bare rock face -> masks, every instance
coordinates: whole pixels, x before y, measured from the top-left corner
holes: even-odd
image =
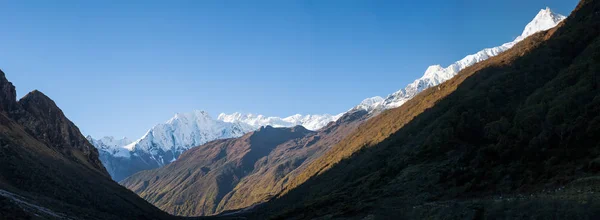
[[[4,72],[0,71],[0,111],[7,112],[11,111],[15,109],[17,105],[16,98],[16,91],[14,85],[6,79]]]
[[[59,151],[68,156],[72,157],[76,154],[80,154],[84,157],[82,162],[89,165],[107,175],[108,174],[101,163],[98,158],[98,150],[90,144],[81,133],[79,129],[69,120],[66,117],[60,108],[56,105],[54,101],[38,90],[31,92],[18,101],[18,105],[28,114],[19,114],[24,117],[17,118],[17,121],[26,128],[27,132],[35,136],[38,140],[42,140],[55,150]],[[73,157],[80,160],[83,158]]]
[[[50,98],[38,91],[33,91],[17,102],[15,88],[5,77],[4,73],[0,71],[0,219],[145,219],[178,219],[161,211],[110,179],[110,176],[98,158],[98,152],[83,136],[75,125],[70,121]]]
[[[108,176],[107,171],[98,159],[98,151],[85,138],[74,124],[68,120],[60,108],[56,105],[54,101],[38,90],[32,91],[17,102],[15,86],[11,82],[7,80],[4,73],[0,69],[0,112],[4,112],[9,118],[23,126],[28,133],[37,139],[44,142],[58,152]]]

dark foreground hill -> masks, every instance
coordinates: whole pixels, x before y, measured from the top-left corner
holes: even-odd
[[[600,118],[600,1],[583,0],[567,20],[554,29],[532,36],[505,53],[468,68],[448,82],[425,91],[399,108],[385,112],[366,122],[320,158],[315,160],[299,175],[291,180],[286,191],[265,205],[255,208],[248,216],[256,218],[273,217],[283,219],[340,218],[393,219],[477,219],[490,218],[513,219],[600,219],[600,200],[596,195],[600,189]]]
[[[50,98],[38,91],[33,91],[17,102],[15,88],[5,77],[4,73],[0,72],[0,219],[163,219],[171,217],[145,201],[130,191],[111,180],[107,172],[98,159],[98,152],[81,134],[79,130],[63,113]]]

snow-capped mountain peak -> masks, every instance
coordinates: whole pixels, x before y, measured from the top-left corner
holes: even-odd
[[[444,69],[441,65],[430,65],[426,70],[424,76],[427,77],[435,77],[435,75]]]
[[[173,117],[168,121],[165,123],[173,123],[176,121],[191,121],[198,120],[209,121],[212,119],[209,113],[205,111],[201,110],[193,110],[195,111],[184,113],[176,113],[174,117]]]
[[[310,130],[317,130],[326,125],[330,122],[338,119],[342,115],[330,115],[326,114],[320,115],[303,115],[297,114],[283,118],[277,117],[267,117],[263,115],[248,114],[244,114],[237,112],[230,114],[221,113],[218,117],[218,120],[231,123],[236,122],[244,123],[254,127],[257,129],[263,126],[282,127],[291,127],[301,125],[306,128]]]
[[[118,157],[130,157],[129,150],[128,150],[123,147],[129,144],[133,142],[132,141],[126,137],[124,137],[120,139],[110,136],[106,136],[102,138],[98,139],[95,139],[88,135],[86,138],[87,138],[90,143],[100,150],[108,152],[113,155],[117,156]]]
[[[521,40],[535,33],[540,31],[547,30],[557,25],[558,23],[566,18],[565,16],[558,14],[554,12],[548,7],[545,9],[539,10],[539,12],[530,23],[529,22],[520,36]]]
[[[364,99],[360,104],[350,110],[350,111],[355,110],[364,110],[368,112],[370,112],[378,108],[382,105],[384,100],[383,98],[379,96],[374,96],[376,97],[372,97]]]
[[[548,8],[541,10],[534,18],[532,21],[527,24],[522,34],[513,41],[501,45],[493,48],[486,48],[474,54],[469,55],[445,68],[440,65],[432,65],[427,68],[423,76],[404,88],[388,96],[383,102],[382,107],[386,109],[398,107],[425,89],[438,85],[453,77],[462,70],[476,63],[486,60],[491,57],[495,56],[513,47],[514,45],[535,33],[547,30],[554,27],[567,17],[553,12]]]
[[[254,128],[246,124],[233,122],[229,123],[214,119],[206,111],[196,110],[188,113],[178,113],[166,122],[155,126],[148,131],[143,137],[136,141],[124,147],[132,151],[141,150],[153,154],[162,151],[162,152],[173,151],[181,152],[195,146],[197,146],[213,140],[224,138],[237,137],[242,135],[247,132],[254,130]]]

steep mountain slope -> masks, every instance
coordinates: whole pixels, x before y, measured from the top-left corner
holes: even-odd
[[[230,166],[230,157],[237,158],[239,156],[229,156],[220,160],[213,160],[207,161],[197,158],[209,158],[216,157],[212,149],[221,144],[229,146],[238,146],[234,143],[244,143],[243,148],[264,148],[261,142],[244,142],[250,137],[257,135],[263,135],[274,128],[260,130],[236,139],[210,142],[204,145],[191,149],[183,154],[176,162],[158,169],[138,173],[122,181],[121,184],[134,191],[162,209],[177,215],[187,215],[192,216],[213,214],[246,207],[266,201],[281,191],[288,180],[298,174],[305,166],[347,135],[371,115],[363,109],[357,109],[348,112],[335,122],[316,132],[310,132],[306,131],[294,136],[289,136],[268,151],[263,152],[251,169],[247,169],[246,173],[236,175],[236,178],[222,178],[227,170],[223,170],[223,164]],[[194,175],[198,178],[180,178],[184,176]],[[184,205],[182,198],[190,199]],[[154,180],[158,175],[162,181]],[[219,185],[213,185],[219,180]],[[178,190],[163,190],[174,188]],[[289,129],[277,128],[284,131]],[[196,156],[182,156],[184,155],[198,155]],[[272,138],[281,138],[279,135]]]
[[[180,159],[166,166],[159,169],[145,171],[134,174],[123,181],[123,185],[134,191],[144,198],[166,211],[180,215],[206,215],[216,213],[218,205],[225,195],[231,191],[241,179],[253,172],[258,166],[269,161],[266,157],[279,145],[290,140],[303,137],[312,132],[300,126],[289,128],[275,128],[267,126],[238,138],[217,140],[187,151],[181,155]]]
[[[5,218],[28,219],[59,219],[70,218],[93,219],[163,219],[171,217],[161,211],[110,179],[109,175],[98,159],[98,152],[81,134],[78,129],[63,113],[50,98],[35,90],[16,102],[15,87],[5,78],[5,74],[0,70],[0,205],[0,217]]]
[[[533,219],[565,218],[595,219],[600,208],[600,200],[591,194],[598,190],[597,177],[600,140],[598,133],[600,126],[600,95],[598,74],[600,66],[600,1],[583,0],[567,20],[557,28],[531,36],[506,52],[463,70],[456,77],[438,86],[426,90],[400,107],[385,112],[367,121],[324,155],[309,165],[302,174],[290,181],[287,193],[257,209],[252,217],[258,218],[279,212],[279,218],[308,219],[320,217],[335,218],[350,217],[376,219],[470,218]]]
[[[233,190],[227,194],[219,204],[216,212],[239,209],[249,207],[267,201],[275,195],[281,192],[288,181],[297,175],[312,161],[316,159],[349,134],[365,120],[370,117],[367,111],[361,110],[355,110],[347,113],[335,122],[318,131],[301,138],[292,139],[277,146],[269,155],[264,158],[264,162],[257,165],[251,174],[240,180]]]
[[[514,45],[528,37],[540,31],[544,31],[554,27],[563,20],[565,19],[565,16],[553,12],[548,8],[541,10],[534,18],[532,21],[527,24],[521,35],[511,42],[505,43],[500,46],[485,49],[473,54],[469,55],[462,59],[445,68],[439,65],[433,65],[427,68],[423,76],[404,88],[388,96],[381,105],[383,109],[388,109],[397,107],[414,97],[419,93],[424,90],[431,87],[436,86],[452,78],[459,72],[470,66],[495,56],[513,47]]]
[[[220,114],[216,121],[205,111],[196,110],[188,113],[178,114],[163,124],[159,124],[150,129],[144,136],[134,142],[124,139],[116,139],[109,137],[98,139],[88,136],[88,140],[99,150],[101,161],[115,181],[120,181],[137,172],[161,167],[176,160],[181,153],[193,147],[215,140],[242,136],[244,134],[258,129],[262,126],[285,127],[293,127],[299,125],[306,126],[312,130],[317,130],[331,122],[336,120],[341,116],[321,115],[296,115],[284,118],[274,117],[267,117],[260,115],[234,113],[230,115]]]
[[[150,153],[154,160],[162,166],[169,161],[175,160],[179,154],[192,147],[214,140],[234,137],[238,137],[254,129],[254,128],[242,123],[228,123],[213,119],[206,111],[196,111],[189,113],[177,114],[171,119],[163,124],[156,125],[151,129],[140,139],[125,147],[135,152],[140,150],[147,153]],[[171,152],[172,156],[164,157],[156,153]]]
[[[7,112],[10,117],[24,127],[25,131],[50,147],[66,156],[71,158],[85,166],[98,171],[104,175],[108,174],[98,159],[98,152],[86,139],[82,137],[78,128],[70,121],[65,117],[63,113],[52,100],[39,91],[36,90],[29,93],[19,100],[13,109]]]

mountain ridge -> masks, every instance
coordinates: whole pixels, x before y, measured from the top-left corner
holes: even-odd
[[[292,140],[275,148],[274,152],[266,157],[267,165],[256,166],[252,173],[235,182],[235,186],[219,203],[216,209],[211,212],[199,212],[191,206],[182,207],[174,203],[167,204],[153,196],[152,202],[174,214],[197,215],[215,214],[224,211],[233,210],[252,206],[265,201],[265,199],[288,191],[307,181],[305,173],[315,172],[319,173],[326,170],[320,167],[314,168],[311,164],[349,155],[332,150],[340,140],[352,139],[354,132],[361,132],[372,127],[362,127],[363,121],[378,117],[379,113],[385,115],[389,114],[384,103],[384,99],[380,97],[374,97],[366,99],[357,106],[351,109],[335,122],[319,130],[314,134],[298,139]],[[148,175],[142,178],[136,175],[136,180],[126,179],[120,183],[144,196],[148,196],[148,191],[140,187],[139,183],[145,181],[151,181],[152,175]],[[162,173],[171,173],[170,167],[164,167],[154,171]],[[383,130],[373,136],[384,140],[386,131]],[[171,200],[180,196],[172,193],[162,198]],[[431,68],[425,75],[430,77],[438,68]],[[194,163],[183,158],[179,163]],[[358,146],[368,145],[369,143],[356,142]],[[328,165],[332,166],[337,160],[332,160]],[[273,160],[282,162],[280,163],[268,163]],[[155,188],[162,188],[156,185]],[[439,83],[444,82],[440,79]],[[282,154],[278,152],[287,152]],[[355,148],[347,148],[350,150]]]
[[[288,191],[261,207],[255,208],[248,216],[265,216],[263,212],[280,213],[272,219],[353,218],[382,219],[465,219],[581,219],[596,218],[600,202],[595,196],[588,196],[597,190],[597,159],[600,155],[597,147],[600,140],[596,134],[599,127],[600,97],[598,76],[599,60],[600,2],[583,0],[569,18],[552,29],[534,34],[498,56],[467,68],[451,80],[424,91],[400,107],[382,113],[368,121],[319,160],[315,161]]]
[[[87,141],[76,126],[64,114],[54,101],[40,91],[34,90],[17,101],[15,87],[6,77],[4,72],[0,70],[0,213],[1,219],[169,219],[173,218],[111,180],[109,174],[98,158],[99,151]]]
[[[301,126],[289,128],[276,128],[269,126],[264,126],[256,130],[248,133],[238,138],[222,139],[212,141],[200,146],[184,152],[178,160],[159,169],[142,171],[123,180],[121,183],[147,200],[172,213],[185,216],[208,215],[216,213],[220,202],[233,188],[236,182],[241,180],[252,172],[258,164],[265,162],[263,157],[270,154],[278,145],[287,141],[305,136],[313,132]],[[170,186],[167,191],[164,186]]]
[[[469,55],[464,58],[445,68],[435,65],[428,67],[423,76],[407,86],[403,89],[389,95],[384,99],[378,96],[365,99],[361,103],[345,112],[335,115],[295,115],[283,118],[251,114],[234,113],[229,115],[221,113],[216,120],[232,123],[239,123],[241,133],[245,133],[266,125],[278,127],[290,127],[298,125],[302,125],[310,130],[317,130],[338,119],[343,115],[356,110],[363,109],[369,112],[372,116],[388,109],[397,107],[409,100],[425,89],[438,85],[456,75],[460,70],[495,56],[511,48],[517,43],[533,33],[553,27],[566,17],[557,14],[547,8],[539,11],[537,15],[527,24],[521,35],[511,42],[505,43],[497,47],[484,49],[474,54]],[[137,153],[145,155],[149,158],[142,161],[144,169],[148,167],[156,168],[174,161],[181,152],[214,139],[242,136],[239,132],[231,135],[214,136],[203,141],[193,141],[185,143],[180,142],[166,143],[153,143],[146,141],[142,150]],[[124,165],[113,165],[109,160],[121,161],[125,159],[112,159],[127,154],[123,149],[119,148],[104,151],[103,161],[110,171],[113,166],[120,167]],[[156,155],[148,150],[159,151],[155,148],[161,148],[163,152],[172,151],[166,155]],[[119,181],[135,172],[130,171],[119,175],[115,180]],[[189,130],[179,135],[190,135],[194,132],[203,132],[199,130]],[[134,143],[124,147],[133,153]],[[144,136],[135,142],[141,141],[154,129],[150,129]],[[154,160],[157,165],[147,166],[150,162]],[[171,135],[164,131],[161,136],[166,137]],[[96,146],[100,148],[105,148],[105,146]],[[101,143],[92,140],[93,143]],[[242,126],[245,124],[250,127]],[[200,111],[207,115],[208,113]]]
[[[404,88],[387,96],[381,105],[385,109],[395,108],[401,105],[425,89],[435,86],[455,76],[460,71],[468,67],[497,55],[511,48],[517,43],[538,32],[547,30],[555,26],[567,17],[555,13],[548,7],[545,9],[541,9],[538,13],[525,27],[522,34],[513,41],[491,48],[486,48],[476,53],[465,56],[462,60],[457,61],[445,68],[440,65],[433,65],[428,67],[422,77],[411,83]]]

